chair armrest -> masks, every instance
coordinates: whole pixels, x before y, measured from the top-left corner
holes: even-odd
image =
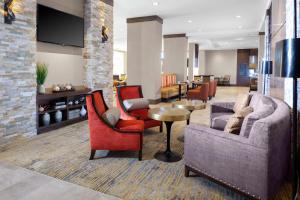
[[[212,103],[211,106],[211,113],[222,113],[233,112],[233,108],[235,103],[233,102],[214,102],[216,103]]]

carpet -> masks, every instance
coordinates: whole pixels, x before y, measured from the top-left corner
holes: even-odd
[[[166,135],[164,126],[164,133],[159,133],[158,128],[147,130],[144,135],[143,161],[138,161],[136,152],[113,152],[97,151],[95,160],[88,161],[90,153],[88,127],[87,122],[82,122],[77,124],[30,138],[26,138],[19,136],[0,140],[0,160],[14,165],[19,166],[53,177],[89,188],[98,191],[127,200],[128,199],[170,199],[174,200],[189,199],[219,200],[228,199],[232,199],[241,200],[246,198],[237,194],[232,191],[201,177],[184,177],[184,166],[183,161],[172,163],[166,163],[158,161],[153,158],[154,154],[159,150],[165,150]],[[177,122],[173,124],[171,140],[171,147],[173,151],[183,154],[183,143],[177,140],[184,132],[184,128],[187,122]],[[209,118],[209,107],[205,110],[192,112],[191,123],[208,124]],[[275,200],[283,200],[288,199],[291,192],[290,184],[286,183],[275,198]],[[228,93],[235,97],[234,93]]]

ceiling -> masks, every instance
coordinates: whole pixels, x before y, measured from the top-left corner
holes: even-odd
[[[114,0],[114,48],[120,50],[126,50],[127,27],[126,20],[127,18],[153,15],[157,15],[164,19],[163,28],[163,34],[169,34],[186,33],[190,42],[195,42],[200,44],[200,49],[227,49],[250,48],[258,48],[258,33],[262,26],[266,10],[270,4],[270,0],[180,0]],[[158,2],[159,6],[154,6],[152,2]]]

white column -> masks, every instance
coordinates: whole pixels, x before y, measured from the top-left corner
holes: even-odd
[[[170,35],[164,35],[164,53],[163,68],[163,72],[166,73],[172,73],[177,75],[177,81],[186,81],[187,73],[187,56],[188,40],[185,34],[174,34]]]
[[[162,39],[162,25],[163,21],[160,17],[156,16],[149,16],[147,17],[131,18],[127,20],[127,65],[128,85],[141,85],[143,91],[144,97],[150,100],[156,101],[161,98],[160,92],[161,82],[161,61]]]

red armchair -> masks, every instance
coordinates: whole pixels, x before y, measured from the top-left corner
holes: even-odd
[[[214,95],[215,85],[215,81],[214,80],[210,80],[209,85],[209,93],[208,97],[209,95],[209,100],[211,100]]]
[[[195,89],[189,90],[187,94],[187,99],[190,100],[201,100],[206,103],[208,99],[209,91],[209,84],[207,83],[205,83],[199,87]]]
[[[124,151],[139,151],[139,160],[142,160],[143,133],[144,129],[144,122],[140,120],[119,120],[119,121],[114,128],[103,120],[102,115],[108,108],[104,100],[102,90],[92,92],[92,93],[86,96],[86,101],[88,113],[88,123],[90,131],[90,140],[91,150],[90,161],[94,158],[96,150]]]
[[[148,116],[148,112],[149,108],[144,109],[140,109],[131,111],[127,111],[123,103],[124,100],[130,99],[143,98],[143,96],[141,86],[118,86],[117,89],[116,95],[117,107],[120,109],[121,113],[121,118],[124,120],[135,120],[140,119],[138,120],[143,120],[145,125],[145,129],[146,129],[159,126],[160,128],[160,132],[162,132],[162,122],[151,119]]]

